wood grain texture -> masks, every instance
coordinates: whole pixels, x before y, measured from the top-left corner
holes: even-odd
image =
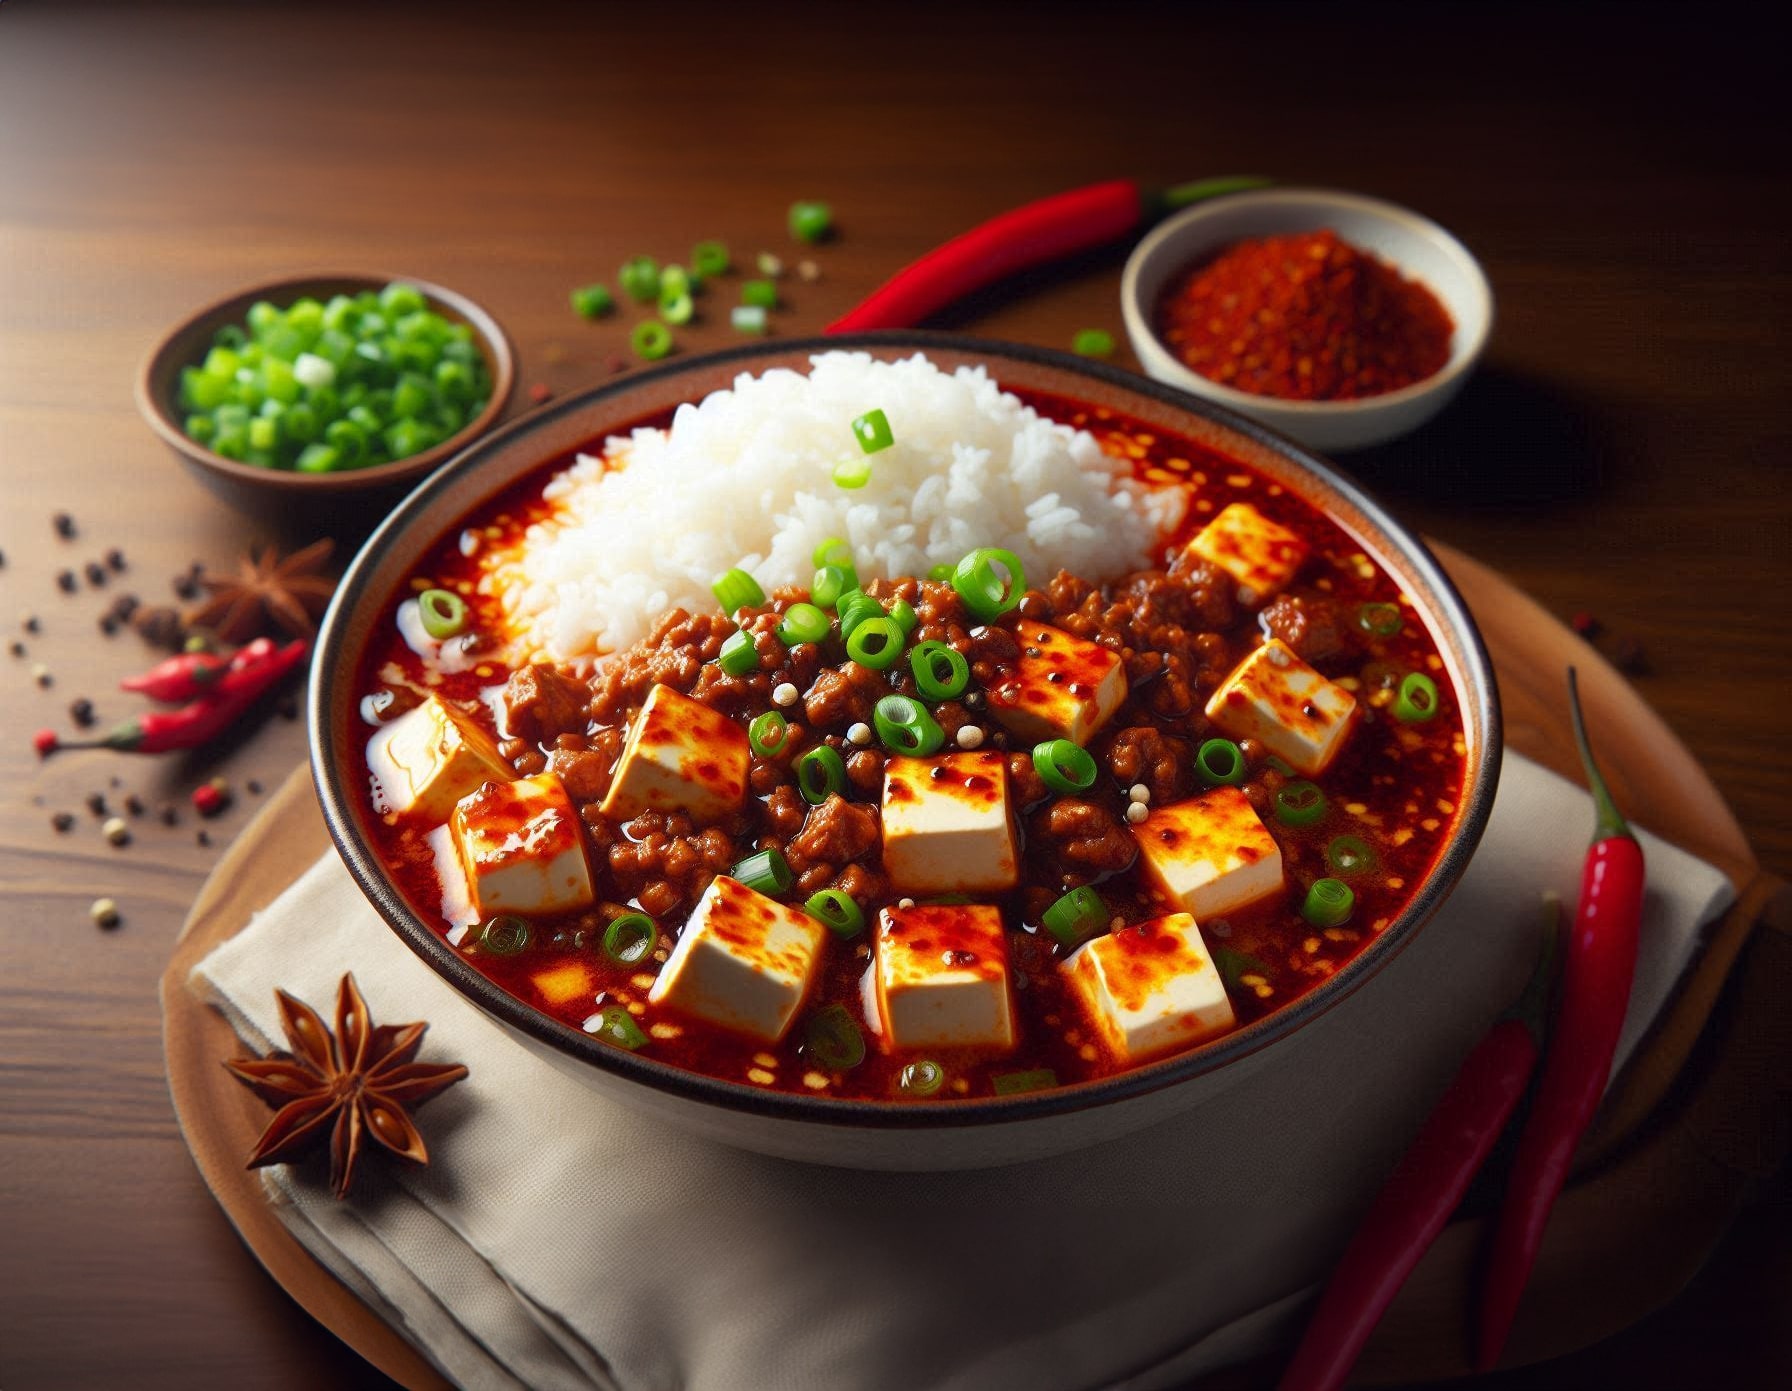
[[[812,332],[925,247],[1015,202],[1121,172],[1158,182],[1242,169],[1361,189],[1424,209],[1460,235],[1487,264],[1500,316],[1484,370],[1422,435],[1346,462],[1410,522],[1497,567],[1559,617],[1587,609],[1645,647],[1654,670],[1638,687],[1713,777],[1770,870],[1792,871],[1792,748],[1781,733],[1792,676],[1792,505],[1786,501],[1787,179],[1777,131],[1775,48],[1740,10],[1586,12],[1122,7],[997,6],[556,8],[439,5],[78,5],[12,0],[0,15],[0,619],[30,654],[0,658],[0,885],[7,893],[0,1026],[0,1385],[286,1387],[379,1384],[367,1368],[297,1310],[238,1246],[183,1152],[163,1086],[154,988],[187,905],[219,850],[194,843],[195,823],[134,822],[135,844],[111,849],[80,802],[90,790],[179,803],[202,774],[231,777],[239,805],[208,829],[220,845],[303,748],[302,731],[278,720],[205,760],[75,756],[38,766],[22,736],[86,694],[109,722],[133,708],[112,687],[146,655],[134,638],[102,639],[94,621],[118,587],[163,600],[170,575],[196,558],[223,563],[248,539],[241,522],[181,473],[133,413],[131,375],[159,332],[193,307],[258,278],[315,268],[394,268],[447,283],[486,304],[512,331],[527,381],[567,392],[601,379],[626,342],[627,317],[586,326],[566,310],[566,292],[640,250],[677,260],[699,235],[794,256],[781,225],[793,197],[832,200],[843,236],[817,253],[820,282],[789,281],[780,332]],[[1678,1307],[1601,1349],[1500,1386],[1587,1385],[1775,1384],[1792,1376],[1792,1210],[1782,1176]],[[955,309],[942,326],[1055,345],[1083,326],[1117,327],[1118,252],[1021,281]],[[53,575],[118,545],[131,565],[103,591],[60,594]],[[126,922],[102,935],[85,918],[100,893],[119,899]],[[715,314],[682,338],[695,351],[731,337]],[[81,535],[59,542],[47,519],[71,511]],[[64,837],[47,822],[62,807],[80,818]]]

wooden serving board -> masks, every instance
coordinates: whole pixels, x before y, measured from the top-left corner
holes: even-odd
[[[1726,870],[1742,899],[1712,938],[1610,1097],[1587,1153],[1598,1169],[1564,1198],[1533,1286],[1573,1292],[1574,1298],[1531,1300],[1514,1336],[1509,1360],[1520,1363],[1562,1354],[1614,1333],[1669,1299],[1709,1252],[1740,1201],[1741,1189],[1694,1168],[1710,1146],[1655,1122],[1758,919],[1792,928],[1783,898],[1762,918],[1775,887],[1760,874],[1743,832],[1704,772],[1651,709],[1598,654],[1493,570],[1439,545],[1436,549],[1480,625],[1499,677],[1508,745],[1578,781],[1578,763],[1566,712],[1564,669],[1577,665],[1590,722],[1598,729],[1601,762],[1634,820]],[[196,900],[162,980],[165,1048],[171,1092],[180,1124],[205,1181],[257,1258],[300,1305],[381,1370],[416,1391],[448,1385],[410,1345],[308,1254],[279,1222],[243,1161],[267,1120],[267,1108],[219,1065],[242,1050],[227,1022],[186,989],[191,967],[291,884],[330,844],[306,769],[301,768],[277,791],[220,862]],[[1358,1366],[1363,1382],[1391,1385],[1462,1374],[1462,1316],[1482,1223],[1455,1222],[1411,1279]],[[1623,1236],[1650,1197],[1697,1190],[1701,1200],[1649,1240],[1654,1259],[1637,1261]],[[1691,1099],[1695,1111],[1742,1104],[1749,1079],[1727,1074],[1715,1094],[1707,1084]],[[1773,1136],[1750,1147],[1732,1124],[1726,1132],[1737,1152],[1725,1173],[1773,1160]],[[1749,1066],[1784,1076],[1789,1042],[1783,1030],[1767,1054],[1753,1047]],[[1772,966],[1792,980],[1792,932],[1782,931]],[[1656,1137],[1647,1144],[1629,1143],[1647,1128]]]

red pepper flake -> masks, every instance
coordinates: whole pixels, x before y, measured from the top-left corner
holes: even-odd
[[[1433,291],[1327,230],[1242,242],[1173,279],[1156,309],[1161,339],[1194,371],[1222,385],[1259,395],[1296,400],[1349,400],[1389,393],[1434,375],[1448,363],[1454,324]]]
[[[33,746],[40,758],[47,757],[58,749],[60,741],[55,729],[44,728],[35,732],[32,738]]]
[[[1597,637],[1603,629],[1603,624],[1595,615],[1586,611],[1578,611],[1571,618],[1571,626],[1576,633],[1586,639],[1591,640]]]
[[[528,392],[530,401],[535,404],[541,404],[551,399],[554,393],[546,383],[536,382],[529,387]]]
[[[194,789],[191,795],[192,804],[200,815],[208,818],[218,815],[228,806],[230,799],[228,784],[219,779],[215,779]]]

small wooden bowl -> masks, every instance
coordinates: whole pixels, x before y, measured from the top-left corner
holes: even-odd
[[[143,418],[205,486],[238,509],[272,520],[293,520],[350,531],[367,531],[416,483],[492,428],[503,414],[515,388],[514,349],[499,322],[477,303],[443,287],[410,277],[355,274],[322,274],[287,278],[252,286],[199,310],[163,335],[138,373],[135,395]],[[310,474],[260,467],[221,456],[184,433],[179,398],[180,371],[203,360],[216,332],[227,324],[244,324],[250,305],[265,299],[283,308],[306,296],[327,300],[333,295],[377,291],[395,279],[416,286],[434,312],[470,327],[490,375],[493,391],[484,409],[458,433],[429,449],[389,463],[339,472]]]

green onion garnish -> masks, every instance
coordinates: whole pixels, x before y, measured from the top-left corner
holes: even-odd
[[[460,595],[445,589],[434,588],[423,591],[418,597],[419,615],[425,631],[430,638],[440,641],[459,635],[466,629],[469,619],[468,605]]]
[[[723,641],[717,663],[727,674],[737,677],[744,677],[755,673],[759,668],[759,657],[755,641],[751,633],[739,629]]]
[[[1396,718],[1404,722],[1413,723],[1428,721],[1438,713],[1439,697],[1436,685],[1427,675],[1414,672],[1405,676],[1399,686],[1393,708]]]
[[[593,1035],[629,1051],[637,1051],[648,1043],[648,1038],[625,1008],[619,1004],[604,1008],[596,1018],[599,1022],[594,1029],[589,1019],[585,1025]]]
[[[690,295],[694,288],[692,276],[681,266],[674,264],[663,267],[661,272],[658,295],[662,309],[668,300]]]
[[[613,296],[604,284],[591,284],[573,290],[570,295],[571,306],[580,317],[587,319],[595,319],[613,311],[615,304]]]
[[[925,698],[938,702],[953,699],[964,692],[970,680],[969,663],[963,655],[945,643],[927,639],[910,650],[908,660],[918,688]]]
[[[1010,1095],[1049,1089],[1057,1086],[1057,1076],[1051,1068],[1037,1069],[999,1074],[991,1079],[994,1091],[999,1095]]]
[[[905,600],[899,597],[892,600],[887,613],[901,628],[905,638],[912,633],[918,625],[918,615],[912,606]]]
[[[798,789],[805,801],[812,805],[821,805],[831,795],[844,793],[846,782],[844,763],[839,753],[833,748],[824,744],[807,751],[797,760],[795,769]]]
[[[842,595],[835,605],[842,638],[848,638],[856,627],[867,618],[884,616],[884,610],[877,601],[858,589],[852,589]]]
[[[619,271],[618,282],[624,293],[637,302],[649,303],[658,298],[660,287],[660,271],[656,261],[646,256],[635,256],[626,261]]]
[[[945,1071],[938,1063],[928,1059],[921,1059],[905,1065],[899,1075],[897,1084],[900,1091],[910,1096],[932,1096],[940,1090],[945,1080]]]
[[[839,538],[826,538],[817,545],[812,555],[811,564],[817,567],[833,564],[850,567],[854,564],[851,550],[845,541]]]
[[[1301,916],[1314,927],[1327,928],[1339,926],[1349,918],[1354,904],[1355,895],[1352,889],[1336,878],[1321,878],[1312,884],[1301,907]]]
[[[787,891],[795,877],[781,852],[774,848],[759,851],[743,859],[730,870],[730,876],[754,891],[770,896],[775,896]]]
[[[645,320],[635,325],[631,333],[631,345],[635,354],[644,360],[652,361],[662,359],[671,353],[674,344],[673,337],[667,325],[656,320]]]
[[[641,913],[625,913],[612,920],[606,927],[602,940],[602,950],[607,957],[618,964],[631,965],[644,960],[657,944],[657,927],[651,918]]]
[[[817,643],[826,638],[830,630],[830,622],[826,614],[814,604],[799,602],[791,605],[782,617],[777,629],[777,637],[788,646],[794,646],[800,643]]]
[[[1234,990],[1244,988],[1243,975],[1252,974],[1268,977],[1269,967],[1257,957],[1226,947],[1213,947],[1212,958],[1225,986]]]
[[[738,332],[759,335],[766,334],[768,327],[768,319],[766,310],[756,306],[737,306],[731,309],[730,318],[731,327]]]
[[[1403,625],[1403,617],[1397,605],[1386,602],[1365,603],[1356,611],[1356,624],[1362,631],[1378,636],[1391,636],[1400,632]]]
[[[1081,356],[1096,358],[1106,358],[1112,356],[1116,346],[1114,336],[1105,330],[1099,329],[1083,329],[1076,333],[1072,342],[1072,351]]]
[[[1356,875],[1371,869],[1376,861],[1374,850],[1358,837],[1353,835],[1344,835],[1336,838],[1327,845],[1325,853],[1328,864],[1339,874]]]
[[[1042,917],[1042,925],[1064,948],[1073,949],[1106,929],[1111,919],[1109,911],[1097,892],[1092,887],[1084,885],[1065,893],[1047,908]]]
[[[866,1056],[865,1042],[859,1026],[843,1005],[833,1004],[818,1011],[808,1020],[805,1029],[805,1044],[808,1054],[821,1066],[831,1070],[847,1070],[860,1064]]]
[[[893,445],[893,434],[885,412],[880,409],[874,409],[855,418],[850,425],[863,453],[872,455]]]
[[[749,280],[741,284],[741,302],[743,306],[756,307],[768,311],[776,307],[778,296],[777,287],[769,280]]]
[[[858,904],[848,895],[837,889],[823,889],[811,896],[805,903],[806,911],[821,921],[838,936],[848,938],[857,935],[864,925],[864,915]]]
[[[1277,789],[1273,801],[1274,814],[1282,824],[1297,828],[1311,826],[1323,819],[1327,811],[1327,801],[1321,789],[1312,781],[1299,780],[1286,783]]]
[[[712,585],[712,591],[726,614],[732,615],[742,608],[749,607],[757,608],[765,605],[766,597],[762,588],[751,574],[737,567],[728,570],[716,578]]]
[[[705,279],[711,279],[727,273],[731,267],[731,258],[727,245],[717,240],[705,240],[697,243],[693,249],[691,259],[693,269]]]
[[[890,617],[881,615],[862,619],[855,625],[846,640],[846,650],[849,658],[860,665],[875,670],[883,670],[893,665],[901,654],[904,643],[904,635],[899,625]]]
[[[690,294],[687,292],[669,297],[662,295],[659,304],[659,315],[664,322],[671,325],[684,325],[689,323],[694,315],[694,303]]]
[[[1245,781],[1247,774],[1244,758],[1239,745],[1227,739],[1213,738],[1204,742],[1196,752],[1197,774],[1206,786],[1239,785]]]
[[[859,587],[856,571],[850,564],[836,564],[821,565],[813,578],[811,586],[811,599],[814,604],[824,609],[835,607],[846,593]]]
[[[845,460],[836,464],[832,471],[832,479],[836,486],[848,490],[856,490],[863,487],[869,482],[872,475],[872,466],[868,461],[862,460]]]
[[[789,739],[789,724],[785,716],[779,711],[774,710],[761,713],[750,722],[748,729],[749,744],[752,752],[760,757],[773,757],[783,750]]]
[[[495,955],[504,956],[516,955],[529,947],[532,937],[532,929],[527,920],[513,915],[499,915],[488,920],[481,929],[480,942],[481,948]]]
[[[941,582],[951,581],[955,567],[952,563],[940,563],[929,568],[926,578],[932,581]]]
[[[1020,561],[1012,552],[998,548],[980,548],[971,552],[958,562],[951,575],[951,582],[968,609],[986,623],[1017,607],[1025,591],[1025,575]]]
[[[784,266],[781,258],[772,253],[766,252],[759,252],[754,263],[760,275],[776,280],[784,274]]]
[[[898,754],[924,757],[937,751],[945,742],[945,733],[927,710],[917,701],[905,695],[894,694],[881,698],[874,707],[874,727],[885,747]]]
[[[816,201],[797,201],[790,206],[788,217],[789,230],[794,239],[813,245],[825,238],[832,228],[832,213],[828,203]]]
[[[1040,777],[1052,790],[1066,794],[1081,792],[1092,787],[1099,771],[1093,755],[1070,740],[1059,738],[1038,743],[1032,750],[1032,761]]]

